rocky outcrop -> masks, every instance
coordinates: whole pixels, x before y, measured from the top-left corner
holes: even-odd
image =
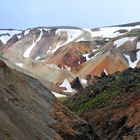
[[[14,35],[7,41],[6,46],[7,47],[9,47],[18,41],[18,38],[16,34]]]
[[[3,44],[1,40],[0,41],[0,50],[2,48],[4,44]]]
[[[76,78],[70,83],[72,88],[78,92],[82,92],[84,89],[78,77]]]

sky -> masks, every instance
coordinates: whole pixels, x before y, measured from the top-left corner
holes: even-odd
[[[140,0],[0,0],[0,28],[4,28],[25,29],[32,27],[43,26],[61,26],[65,25],[70,26],[77,26],[87,28],[91,28],[105,26],[114,25],[133,22],[140,21],[140,14],[139,10],[140,6]]]

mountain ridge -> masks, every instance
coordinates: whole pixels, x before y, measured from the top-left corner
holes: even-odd
[[[60,86],[65,80],[68,80],[69,84],[76,78],[79,77],[81,83],[84,88],[88,84],[84,84],[90,82],[85,78],[89,76],[101,76],[102,71],[108,74],[113,74],[114,72],[121,71],[130,67],[140,67],[140,26],[137,21],[137,23],[128,24],[125,26],[102,27],[97,29],[88,29],[70,26],[43,27],[31,28],[23,31],[19,31],[9,30],[11,31],[4,30],[0,30],[0,55],[4,58],[9,59],[13,63],[22,68],[37,75],[42,79],[50,82],[56,86],[57,90],[50,89],[51,91],[59,93],[64,93],[68,87],[64,87],[65,89],[60,88]],[[51,76],[53,72],[54,77]],[[75,93],[74,88],[73,91],[71,92]],[[83,83],[82,81],[88,81]],[[68,94],[70,94],[68,90]]]

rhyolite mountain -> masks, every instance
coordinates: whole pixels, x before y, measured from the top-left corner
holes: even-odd
[[[140,140],[140,67],[140,22],[128,24],[92,29],[84,29],[76,27],[65,26],[59,27],[44,27],[30,28],[26,30],[4,29],[0,29],[0,140],[74,140]],[[56,95],[59,93],[69,95],[72,97],[63,98],[63,106],[52,93]]]
[[[2,59],[9,61],[14,64],[22,68],[22,69],[37,75],[39,80],[44,83],[50,83],[46,85],[49,89],[55,93],[71,94],[76,92],[76,88],[72,88],[70,84],[74,80],[78,77],[81,84],[84,87],[90,84],[95,80],[94,76],[100,76],[103,72],[107,75],[112,74],[118,71],[122,71],[130,67],[134,68],[140,66],[140,22],[123,25],[121,25],[91,29],[85,29],[77,27],[68,26],[56,27],[44,27],[30,28],[26,30],[2,29],[0,31],[0,55]]]

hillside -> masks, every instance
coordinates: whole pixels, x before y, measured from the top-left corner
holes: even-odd
[[[98,81],[87,87],[85,89],[82,93],[76,94],[72,97],[65,101],[64,104],[72,111],[79,115],[91,124],[93,129],[98,136],[99,136],[99,140],[130,140],[130,139],[134,140],[139,140],[140,138],[140,103],[140,69],[138,68],[132,69],[130,68],[122,72],[118,72],[112,75],[105,76],[98,80]]]
[[[92,131],[91,127],[84,120],[79,118],[74,115],[69,111],[62,105],[60,103],[49,90],[45,87],[36,79],[32,77],[28,76],[6,66],[6,64],[2,61],[0,61],[0,140],[86,140],[92,140],[96,137]]]

